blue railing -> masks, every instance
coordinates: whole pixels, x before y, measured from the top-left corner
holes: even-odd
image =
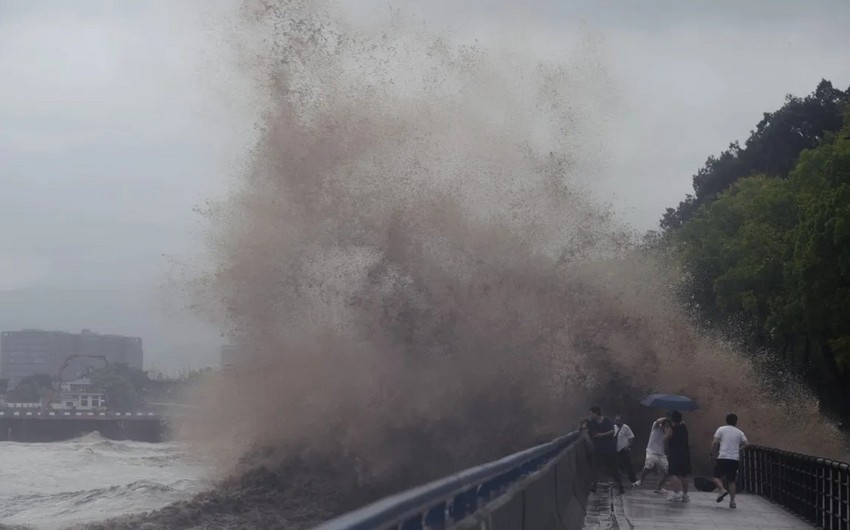
[[[515,530],[546,528],[581,528],[589,491],[593,478],[590,444],[578,431],[549,442],[484,465],[468,469],[457,474],[387,498],[323,524],[315,530],[439,530],[453,528],[460,524],[489,521],[488,528],[495,526]]]

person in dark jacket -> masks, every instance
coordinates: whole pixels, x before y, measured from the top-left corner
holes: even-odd
[[[673,426],[666,435],[667,439],[669,470],[673,491],[667,499],[676,502],[688,502],[688,477],[691,473],[691,464],[688,433],[686,426],[679,411],[673,411],[670,417]]]
[[[594,406],[589,409],[590,415],[588,423],[581,424],[586,427],[594,447],[594,458],[597,468],[597,473],[601,468],[608,472],[616,485],[620,494],[624,493],[617,457],[616,429],[614,423],[609,419],[603,416],[600,407]],[[594,492],[596,484],[592,485]]]

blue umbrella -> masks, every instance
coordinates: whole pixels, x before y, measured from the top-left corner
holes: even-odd
[[[640,403],[645,406],[655,408],[662,408],[667,410],[690,411],[699,409],[699,407],[693,399],[680,395],[662,394],[651,394],[642,400]]]

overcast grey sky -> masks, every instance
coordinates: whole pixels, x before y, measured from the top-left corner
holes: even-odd
[[[37,327],[72,329],[83,327],[144,336],[148,357],[163,367],[203,363],[216,359],[216,331],[174,312],[163,314],[161,286],[169,266],[165,255],[190,256],[201,250],[202,221],[191,209],[224,191],[236,161],[250,143],[251,114],[237,96],[244,81],[234,77],[222,43],[211,26],[209,2],[40,2],[0,0],[0,224],[0,328]],[[457,40],[504,41],[550,58],[570,52],[581,38],[592,35],[620,100],[607,175],[593,185],[601,198],[615,203],[623,218],[641,230],[654,227],[661,213],[691,190],[690,177],[708,155],[724,149],[733,139],[744,139],[763,113],[781,106],[785,93],[808,94],[823,77],[843,88],[850,86],[850,1],[648,1],[636,2],[544,0],[400,1],[392,3],[451,33]],[[342,0],[357,23],[377,23],[390,3],[379,0]]]

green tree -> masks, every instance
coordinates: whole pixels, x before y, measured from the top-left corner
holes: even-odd
[[[716,320],[735,318],[744,323],[761,339],[773,305],[777,304],[783,285],[783,269],[793,228],[796,223],[796,202],[788,182],[760,175],[741,180],[714,202],[703,207],[674,237],[679,243],[686,269],[691,279],[691,295],[706,314]]]
[[[32,403],[39,402],[40,399],[48,396],[52,390],[52,377],[46,374],[35,374],[24,377],[6,397],[6,401],[20,403]]]
[[[777,323],[820,344],[834,361],[835,368],[845,377],[850,376],[850,138],[850,126],[817,149],[804,153],[792,176],[799,190],[800,218],[793,235],[793,250],[791,259],[785,268],[786,286],[785,303],[776,319]]]
[[[92,383],[104,392],[107,402],[107,406],[111,409],[129,411],[136,410],[143,406],[147,390],[152,383],[144,371],[120,363],[118,364],[111,364],[101,369],[93,371],[89,377]]]
[[[718,156],[710,156],[703,167],[693,177],[694,195],[689,195],[675,208],[668,208],[659,223],[663,230],[677,230],[694,217],[703,206],[711,203],[740,179],[756,174],[763,174],[773,177],[787,177],[802,151],[817,147],[825,137],[840,130],[844,124],[843,114],[845,106],[850,102],[850,88],[846,91],[836,90],[829,81],[822,80],[813,93],[804,98],[787,95],[785,103],[779,110],[765,114],[742,147],[736,141]]]
[[[845,418],[850,417],[850,128],[849,124],[837,134],[826,134],[817,148],[804,150],[787,180],[761,175],[740,179],[714,201],[705,204],[677,231],[668,233],[666,237],[674,242],[690,281],[688,294],[701,310],[701,315],[724,327],[734,322],[736,331],[744,330],[752,350],[773,349],[801,369],[828,409],[839,411]]]

